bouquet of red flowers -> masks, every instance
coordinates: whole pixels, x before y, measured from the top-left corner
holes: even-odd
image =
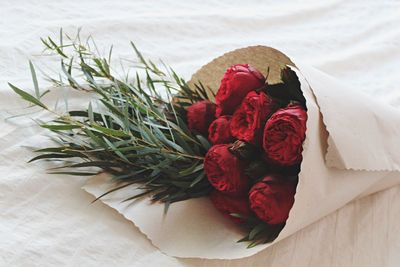
[[[238,49],[217,58],[197,71],[188,83],[168,67],[162,69],[147,59],[131,44],[137,56],[135,77],[116,75],[110,65],[111,50],[107,59],[96,54],[79,38],[56,41],[48,38],[42,40],[48,50],[60,58],[62,70],[60,79],[50,78],[56,87],[71,88],[79,92],[81,97],[74,99],[75,109],[61,110],[57,107],[51,109],[46,98],[48,91],[41,92],[33,65],[31,69],[36,93],[31,94],[11,84],[13,90],[33,107],[42,109],[49,114],[48,120],[39,122],[41,127],[51,131],[56,145],[36,150],[39,154],[30,161],[51,160],[58,164],[51,172],[62,175],[93,176],[83,188],[114,209],[133,222],[162,251],[172,256],[233,259],[249,256],[288,236],[357,198],[400,183],[400,152],[398,138],[400,134],[400,111],[357,92],[347,85],[315,69],[293,61],[277,50],[261,46]]]
[[[213,146],[207,151],[204,162],[204,169],[208,180],[215,190],[211,193],[210,198],[216,208],[223,214],[239,224],[247,226],[253,230],[256,222],[257,232],[250,232],[243,240],[257,240],[253,245],[265,237],[265,241],[271,241],[283,227],[293,203],[302,157],[302,145],[305,138],[307,116],[304,98],[296,99],[297,95],[301,96],[300,85],[294,72],[288,68],[282,69],[282,81],[279,98],[272,95],[276,92],[275,85],[271,89],[262,73],[248,64],[237,64],[230,67],[225,73],[215,97],[215,103],[208,100],[196,102],[187,108],[187,121],[190,131],[207,136]],[[295,87],[297,93],[292,95],[288,90],[289,84]]]

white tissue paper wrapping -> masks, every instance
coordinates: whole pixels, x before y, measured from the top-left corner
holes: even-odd
[[[163,252],[171,256],[187,258],[234,259],[250,256],[287,237],[355,199],[400,183],[400,111],[376,101],[369,97],[347,87],[345,83],[304,64],[295,61],[295,67],[291,67],[298,75],[306,102],[308,115],[306,137],[303,147],[303,158],[295,200],[285,227],[274,242],[247,249],[245,243],[236,243],[244,235],[238,227],[222,216],[206,197],[188,200],[172,204],[165,216],[163,204],[151,204],[147,197],[133,202],[121,202],[134,194],[135,186],[130,186],[101,198],[101,201],[115,209],[134,224]],[[278,51],[267,47],[258,46],[236,50],[219,57],[202,68],[192,79],[202,78],[201,83],[215,87],[225,69],[231,65],[239,63],[249,63],[266,74],[268,66],[272,72],[287,62],[286,56]],[[107,175],[98,175],[89,180],[83,189],[97,197],[111,188]]]

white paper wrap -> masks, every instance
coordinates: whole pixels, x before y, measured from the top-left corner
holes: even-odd
[[[207,198],[198,198],[172,204],[166,216],[163,216],[163,204],[151,204],[147,198],[131,202],[120,202],[133,194],[134,187],[129,187],[110,194],[100,200],[105,203],[133,222],[162,252],[172,256],[188,258],[233,259],[251,256],[341,207],[355,199],[400,183],[400,110],[378,102],[349,88],[345,83],[306,65],[291,60],[281,52],[268,47],[258,46],[236,50],[219,57],[203,67],[192,78],[192,82],[199,80],[205,85],[216,90],[224,72],[229,66],[239,63],[248,63],[266,74],[269,67],[268,81],[272,82],[276,81],[281,67],[286,64],[292,65],[300,80],[302,90],[307,102],[308,114],[306,137],[303,147],[303,157],[295,201],[284,229],[273,243],[262,245],[247,249],[245,243],[236,243],[243,235],[237,227],[218,213]],[[102,175],[93,178],[84,186],[85,190],[95,196],[99,196],[111,187],[106,176]]]

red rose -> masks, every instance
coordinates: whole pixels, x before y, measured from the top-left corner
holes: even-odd
[[[263,92],[258,93],[254,91],[248,93],[238,109],[235,112],[232,118],[231,125],[231,129],[232,135],[236,138],[250,143],[257,144],[261,143],[263,129],[268,118],[275,112],[278,107],[277,103],[271,98]]]
[[[287,220],[290,210],[293,205],[296,188],[296,182],[287,180],[283,177],[269,175],[263,178],[263,180],[255,184],[251,189],[249,195],[250,208],[253,210],[260,219],[269,224],[279,224],[283,223]]]
[[[302,144],[305,138],[307,114],[303,107],[297,104],[292,104],[287,107],[279,110],[271,116],[271,117],[267,122],[264,129],[263,146],[267,159],[276,164],[282,166],[290,166],[301,162],[302,158]]]
[[[265,79],[263,75],[257,70],[247,64],[238,64],[230,67],[225,73],[218,91],[216,95],[216,105],[217,103],[216,116],[218,117],[222,115],[231,115],[236,109],[240,104],[248,92],[255,90],[262,87],[265,83]]]
[[[220,145],[215,145],[210,148],[205,157],[204,164],[204,169],[208,179],[212,186],[216,189],[222,192],[228,193],[232,195],[240,195],[247,192],[248,188],[248,177],[244,173],[246,165],[245,163],[233,155],[229,150],[230,145],[224,144],[218,144]]]
[[[234,213],[239,214],[244,217],[250,216],[251,212],[249,205],[248,197],[234,197],[228,196],[218,191],[214,191],[214,192],[210,194],[210,198],[213,204],[217,210],[221,212],[224,216],[230,219],[235,223],[242,224],[247,221],[244,219],[231,216],[230,214]]]
[[[215,114],[216,106],[215,104],[207,100],[203,100],[193,104],[187,108],[187,117],[188,127],[190,131],[194,131],[206,136],[208,132],[208,128],[211,123],[215,118]]]
[[[212,144],[224,144],[229,143],[233,141],[233,138],[231,134],[230,126],[231,116],[222,116],[213,121],[208,130],[209,135],[209,139]]]

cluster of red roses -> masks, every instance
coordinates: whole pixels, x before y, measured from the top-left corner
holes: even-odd
[[[284,223],[294,202],[297,180],[288,178],[285,171],[299,165],[302,159],[302,144],[305,138],[307,114],[303,106],[289,99],[283,102],[270,96],[266,92],[266,81],[264,77],[259,71],[248,65],[237,64],[229,68],[222,79],[220,87],[216,95],[216,104],[206,100],[192,104],[187,110],[188,125],[190,130],[206,136],[213,145],[206,154],[204,164],[204,170],[211,185],[216,189],[210,196],[213,203],[218,210],[238,223],[244,223],[243,218],[248,217],[254,214],[260,219],[268,224],[274,225]],[[249,172],[255,162],[262,171],[253,173]],[[240,219],[229,215],[234,213],[240,215]]]

